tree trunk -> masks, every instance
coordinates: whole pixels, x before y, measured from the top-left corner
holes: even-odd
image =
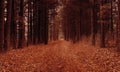
[[[44,39],[44,43],[47,44],[48,44],[48,8],[46,4],[44,5],[46,5],[45,8],[45,23],[44,28],[45,30],[44,37],[45,35]]]
[[[24,0],[20,0],[20,10],[19,14],[20,18],[19,19],[20,23],[19,28],[19,43],[18,47],[21,48],[23,48],[25,45],[25,29],[24,16]]]
[[[98,11],[96,11],[100,8],[99,7],[98,8],[95,0],[94,0],[93,13],[93,19],[92,32],[93,33],[92,36],[92,44],[95,45],[96,43],[96,38],[97,30],[97,26],[98,22],[97,24],[98,16],[97,15]]]
[[[101,23],[101,47],[104,48],[105,46],[105,24],[103,23]]]
[[[0,0],[0,49],[2,50],[4,47],[4,7],[5,9],[4,5],[5,7],[5,2],[4,1],[6,0]]]
[[[119,0],[118,4],[119,14],[119,20],[117,24],[117,47],[119,52],[120,50],[120,0]]]
[[[8,1],[7,6],[7,20],[5,24],[5,30],[4,34],[5,32],[4,36],[5,34],[4,38],[5,42],[4,40],[4,46],[5,50],[9,48],[10,46],[10,31],[11,19],[11,14],[12,10],[11,12],[12,8],[12,0],[6,0]]]
[[[12,9],[11,22],[11,37],[10,37],[13,48],[17,48],[17,25],[16,21],[17,17],[17,4],[16,6],[17,0],[12,0]]]

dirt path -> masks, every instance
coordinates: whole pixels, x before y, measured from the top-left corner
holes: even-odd
[[[120,70],[120,58],[119,54],[115,52],[115,49],[105,48],[94,47],[89,44],[86,43],[88,42],[85,42],[74,44],[70,42],[64,41],[57,41],[55,42],[49,43],[49,44],[45,46],[45,45],[30,46],[30,47],[22,49],[13,50],[6,53],[0,54],[0,72],[119,72]]]

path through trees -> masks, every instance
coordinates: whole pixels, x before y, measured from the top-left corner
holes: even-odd
[[[43,72],[51,72],[49,71],[56,72],[68,72],[66,71],[73,72],[75,71],[78,72],[82,71],[80,72],[93,71],[98,72],[115,71],[120,71],[120,64],[119,60],[120,60],[119,54],[117,54],[114,48],[102,48],[91,46],[90,46],[89,42],[82,41],[82,43],[73,44],[73,43],[65,41],[58,41],[50,43],[49,44],[45,46],[45,45],[30,46],[29,48],[19,49],[10,51],[6,53],[1,54],[0,57],[0,71],[10,71],[14,72],[18,71],[27,72],[31,71],[34,72],[34,71],[38,72],[42,71]],[[86,43],[88,44],[85,44]]]

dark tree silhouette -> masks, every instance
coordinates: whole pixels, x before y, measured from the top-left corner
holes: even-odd
[[[5,25],[4,29],[5,27],[4,36],[4,46],[5,50],[9,48],[10,48],[10,32],[11,20],[12,8],[12,0],[7,0],[8,4],[7,2],[7,20],[5,24]]]
[[[25,46],[25,29],[24,16],[24,0],[20,0],[20,6],[19,19],[19,40],[18,47],[21,48]]]
[[[120,49],[120,20],[117,24],[117,47],[119,51]],[[119,21],[120,19],[120,0],[118,3],[119,16]]]
[[[11,21],[11,43],[13,47],[13,48],[17,48],[17,43],[18,45],[17,40],[17,20],[16,22],[17,18],[17,1],[19,0],[12,0],[12,12],[11,16],[12,14]]]
[[[4,0],[0,0],[0,49],[2,50],[4,47],[4,19],[5,21],[4,15],[5,5],[5,1]]]

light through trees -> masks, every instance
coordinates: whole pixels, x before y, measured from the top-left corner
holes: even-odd
[[[1,51],[6,50],[8,50],[14,48],[22,48],[26,46],[40,44],[47,44],[51,41],[61,40],[72,41],[73,43],[80,42],[82,38],[87,37],[85,38],[90,38],[92,46],[93,45],[97,45],[98,43],[100,47],[119,47],[120,39],[119,41],[120,36],[119,31],[120,33],[120,26],[119,22],[120,18],[119,19],[120,12],[119,1],[117,0],[111,1],[113,0],[51,0],[2,0],[0,2],[0,47]]]

